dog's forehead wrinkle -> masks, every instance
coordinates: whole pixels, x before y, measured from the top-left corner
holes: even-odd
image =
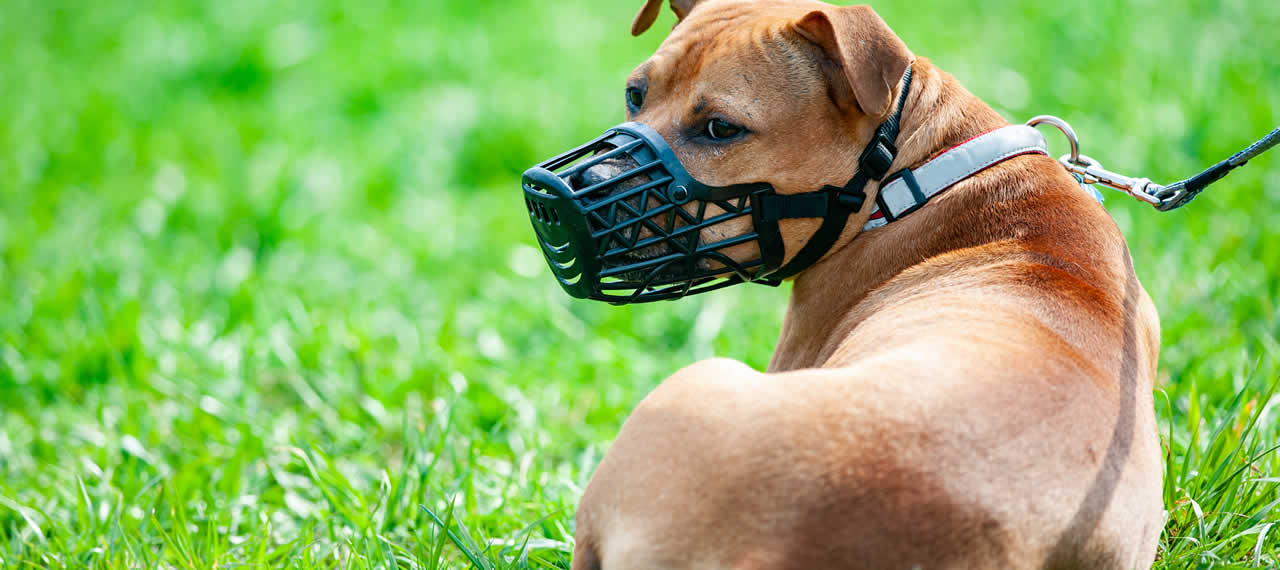
[[[724,57],[703,67],[695,84],[686,88],[692,93],[689,97],[689,115],[693,118],[702,118],[705,113],[717,111],[737,117],[755,118],[756,114],[752,112],[752,106],[764,104],[771,98],[777,96],[776,90],[784,87],[788,88],[805,83],[801,74],[786,80],[786,86],[760,72],[758,62],[766,58],[762,54],[756,55],[730,52],[737,58]],[[808,91],[808,87],[802,87],[797,91],[802,94]],[[671,85],[673,89],[680,90],[680,85]],[[746,60],[745,67],[741,60]]]
[[[689,111],[689,119],[703,119],[708,112],[735,113],[740,112],[744,109],[738,92],[732,85],[728,87],[710,83],[700,82],[695,89]]]
[[[766,60],[773,64],[781,66],[789,89],[809,94],[812,87],[822,76],[818,60],[814,56],[812,48],[801,45],[776,29],[770,29],[768,34],[764,36],[758,50]]]

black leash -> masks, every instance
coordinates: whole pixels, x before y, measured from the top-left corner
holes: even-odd
[[[1249,147],[1227,159],[1192,177],[1152,192],[1161,202],[1155,207],[1162,211],[1169,211],[1184,206],[1210,185],[1224,177],[1233,170],[1247,164],[1251,159],[1280,144],[1280,128],[1277,128]]]
[[[1194,176],[1167,186],[1156,184],[1145,178],[1133,178],[1107,170],[1097,161],[1079,152],[1079,143],[1076,134],[1066,122],[1056,117],[1044,115],[1032,119],[1026,124],[1033,126],[1046,123],[1055,126],[1065,134],[1070,144],[1071,153],[1062,157],[1058,160],[1068,171],[1080,177],[1084,184],[1099,184],[1123,191],[1140,200],[1150,204],[1160,211],[1170,211],[1186,205],[1210,185],[1220,180],[1233,170],[1247,164],[1250,160],[1280,144],[1280,127],[1274,130],[1246,149]]]

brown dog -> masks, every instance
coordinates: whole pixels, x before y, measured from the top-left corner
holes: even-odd
[[[575,570],[897,568],[1146,568],[1152,563],[1162,523],[1161,466],[1151,393],[1158,351],[1158,315],[1135,275],[1124,239],[1109,216],[1055,161],[1043,155],[1014,158],[964,180],[899,222],[862,233],[870,207],[853,216],[831,253],[796,278],[786,319],[768,374],[725,359],[695,363],[667,379],[637,407],[591,480],[577,514]],[[906,66],[913,66],[894,169],[916,165],[969,138],[1008,123],[949,76],[913,54],[869,7],[835,7],[811,1],[671,0],[680,22],[656,54],[635,71],[629,82],[647,93],[630,118],[660,131],[693,175],[713,185],[767,180],[783,195],[846,182],[872,132],[892,111]],[[692,135],[713,120],[748,132],[731,143],[706,147]],[[781,233],[788,244],[804,242],[819,220],[784,220]],[[632,29],[637,35],[653,24],[662,0],[648,0]]]

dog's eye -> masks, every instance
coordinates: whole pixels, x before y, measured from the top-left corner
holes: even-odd
[[[708,122],[706,132],[711,139],[719,141],[730,139],[735,137],[743,132],[743,128],[732,124],[720,119],[714,119]]]
[[[643,105],[645,98],[645,94],[641,89],[634,87],[630,87],[626,89],[625,96],[628,106],[634,110],[639,109]]]

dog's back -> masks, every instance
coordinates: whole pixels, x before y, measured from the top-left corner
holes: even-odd
[[[638,406],[596,472],[579,506],[574,569],[707,568],[776,570],[810,568],[1133,568],[1151,565],[1162,522],[1160,457],[1151,394],[1159,341],[1158,316],[1133,270],[1123,238],[1105,211],[1050,157],[1023,155],[963,180],[911,215],[879,229],[857,234],[867,214],[832,253],[796,278],[786,322],[768,374],[722,358],[693,364],[665,381]],[[916,60],[899,146],[902,165],[914,165],[1006,122],[926,60]],[[783,98],[794,116],[797,106],[840,104],[847,92],[809,93],[814,74],[837,82],[825,67],[803,62],[816,51],[796,45],[778,58],[735,55],[722,35],[697,43],[709,59],[681,63],[681,84],[650,77],[652,84],[706,94],[734,68],[753,75],[749,86],[733,85],[739,102],[771,65],[797,88],[788,98],[772,93],[749,112],[766,113]],[[848,178],[847,165],[833,158],[827,171],[812,173],[817,157],[788,161],[762,143],[696,165],[734,184],[730,164],[757,178],[753,152],[782,179],[816,176],[829,181]],[[809,141],[774,138],[801,156],[820,154],[868,133],[881,118],[853,111],[851,124],[808,128]],[[717,10],[733,8],[733,18],[749,18],[754,4],[716,1],[690,12],[686,1],[677,45],[685,45],[703,26],[724,25]],[[740,25],[754,40],[742,49],[763,49],[755,36],[784,17],[760,7],[759,25]],[[852,45],[890,44],[876,25],[853,28]],[[866,11],[790,3],[787,11],[828,10],[831,18],[866,18]],[[680,99],[667,95],[670,108],[651,109],[649,117],[681,117]],[[783,230],[783,238],[802,241],[814,228],[799,222]],[[831,183],[805,179],[801,187]]]

